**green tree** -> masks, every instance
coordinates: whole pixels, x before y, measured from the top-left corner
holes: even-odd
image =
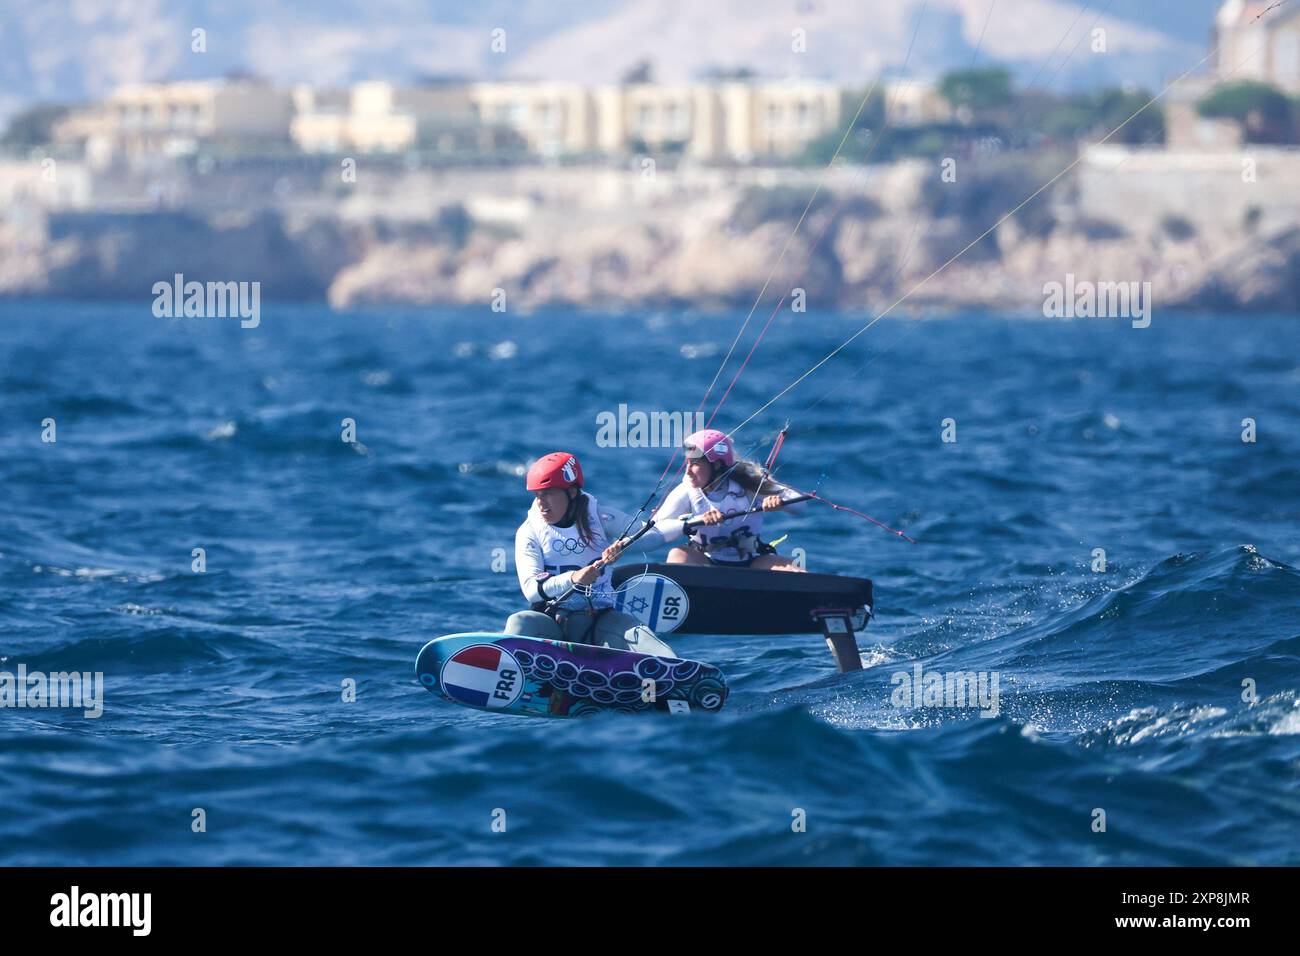
[[[29,108],[15,115],[11,120],[4,134],[0,139],[0,146],[20,148],[45,145],[51,142],[53,126],[69,112],[69,108],[61,105],[41,104]]]
[[[1151,97],[1146,91],[1109,88],[1094,93],[1050,94],[1042,91],[1022,93],[1011,141],[1032,143],[1036,136],[1055,142],[1096,140],[1113,133],[1109,142],[1137,145],[1163,142],[1165,130],[1164,114],[1159,105],[1150,103]]]
[[[1163,142],[1165,135],[1165,122],[1164,113],[1159,103],[1151,103],[1152,97],[1146,90],[1127,91],[1120,88],[1111,88],[1102,91],[1096,95],[1094,105],[1097,127],[1094,131],[1102,136],[1116,130],[1110,141],[1132,145]]]
[[[1010,132],[1012,141],[1020,144],[1029,143],[1041,138],[1056,142],[1073,141],[1082,138],[1095,122],[1094,105],[1090,96],[1080,93],[1064,96],[1059,96],[1043,91],[1030,91],[1020,95],[1015,122],[1015,129]]]
[[[974,117],[985,117],[1012,104],[1014,97],[1009,69],[999,66],[965,69],[948,72],[941,78],[938,89],[940,94],[955,110],[968,112]]]
[[[1271,85],[1252,81],[1242,81],[1225,85],[1211,92],[1200,100],[1197,107],[1199,114],[1208,118],[1230,119],[1238,123],[1246,140],[1259,143],[1289,143],[1297,141],[1292,104],[1285,94]]]
[[[832,129],[808,142],[800,158],[803,162],[815,165],[827,165],[839,150],[839,158],[850,163],[861,162],[873,139],[884,128],[886,109],[885,96],[878,83],[866,89],[845,93],[841,98],[841,117],[855,118],[847,139],[842,127]]]
[[[619,82],[623,85],[651,84],[655,82],[654,73],[654,67],[652,61],[648,59],[641,59],[626,69],[622,74]]]

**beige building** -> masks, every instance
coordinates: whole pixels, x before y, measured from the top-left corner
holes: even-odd
[[[300,149],[309,153],[338,153],[346,151],[351,145],[349,126],[351,111],[351,95],[349,91],[334,89],[317,90],[306,85],[294,87],[292,95],[295,111],[291,124],[291,138]]]
[[[468,90],[476,116],[484,125],[508,127],[522,137],[532,151],[545,156],[603,153],[614,155],[643,151],[672,151],[705,161],[787,157],[798,152],[807,142],[840,124],[842,109],[839,87],[821,83],[635,84],[589,88],[565,83],[494,82],[475,84]]]
[[[951,106],[932,83],[920,80],[900,79],[882,83],[881,90],[885,99],[889,126],[902,127],[924,124],[950,122],[954,115]],[[851,108],[858,108],[855,102]]]
[[[680,85],[661,85],[648,83],[600,87],[592,93],[596,105],[594,149],[612,155],[643,152],[675,152],[705,161],[718,159],[728,155],[729,143],[725,120],[725,105],[716,88],[702,84]]]
[[[679,150],[697,155],[707,155],[707,130],[712,128],[717,119],[711,91],[706,86],[635,84],[619,87],[606,87],[602,98],[599,119],[602,128],[601,145],[608,152]]]
[[[83,143],[87,157],[98,164],[119,156],[178,155],[193,152],[200,143],[235,144],[262,143],[287,143],[293,107],[290,95],[256,79],[228,79],[224,80],[130,85],[119,87],[93,109],[72,114],[55,128],[55,141]]]
[[[1187,79],[1173,87],[1165,97],[1165,146],[1168,151],[1201,151],[1206,152],[1235,151],[1243,144],[1243,135],[1239,124],[1233,120],[1200,116],[1198,109],[1199,101],[1221,83],[1210,77]]]
[[[332,90],[318,91],[306,86],[298,86],[292,94],[296,112],[291,125],[292,139],[303,151],[312,153],[375,152],[398,153],[437,141],[469,126],[477,125],[468,88],[461,84],[442,84],[401,88],[385,82],[362,82],[347,91]]]
[[[533,152],[546,156],[584,153],[596,148],[597,139],[595,111],[596,99],[592,92],[581,86],[568,83],[492,82],[472,84],[467,90],[474,113],[480,123],[490,127],[505,127],[519,135]]]
[[[740,140],[740,124],[731,125],[733,137],[728,144],[731,157],[741,159],[748,157],[771,159],[790,157],[798,153],[811,141],[828,132],[840,129],[843,98],[839,87],[826,83],[793,82],[748,85],[729,100],[735,103],[747,98],[749,126]]]
[[[840,88],[829,84],[805,82],[767,83],[726,82],[715,84],[662,85],[642,84],[600,88],[593,94],[596,106],[595,148],[604,153],[673,150],[700,161],[752,161],[756,159],[786,158],[798,153],[813,139],[839,127],[843,120]]]
[[[1293,95],[1300,93],[1300,7],[1278,6],[1268,0],[1228,0],[1220,8],[1215,19],[1212,47],[1215,51],[1214,73],[1186,79],[1174,86],[1165,97],[1166,148],[1171,152],[1234,152],[1242,147],[1244,139],[1240,124],[1231,119],[1200,116],[1198,104],[1204,97],[1223,84],[1244,81],[1267,83]]]
[[[634,84],[588,88],[576,84],[524,82],[442,83],[402,88],[386,82],[362,82],[346,90],[317,90],[303,85],[285,93],[250,79],[124,86],[97,108],[65,119],[57,134],[62,141],[82,141],[90,158],[191,153],[202,143],[259,144],[291,142],[306,153],[400,153],[419,148],[444,152],[524,149],[545,157],[675,152],[702,162],[744,162],[785,159],[798,155],[811,140],[841,128],[846,119],[844,92],[838,85],[813,81],[726,81],[674,85]],[[928,121],[934,108],[923,87],[896,89],[898,123]]]
[[[1300,5],[1279,5],[1271,0],[1226,0],[1215,18],[1213,45],[1218,49],[1216,67],[1219,76],[1225,80],[1253,80],[1271,84],[1292,95],[1300,94]]]

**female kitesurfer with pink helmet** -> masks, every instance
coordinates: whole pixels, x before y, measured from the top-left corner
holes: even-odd
[[[704,429],[685,438],[686,470],[682,483],[671,491],[655,515],[655,524],[669,542],[681,533],[681,518],[699,526],[686,545],[669,550],[668,563],[735,566],[769,570],[802,571],[792,560],[776,553],[775,548],[759,539],[763,514],[738,514],[753,509],[760,496],[762,511],[777,510],[798,494],[771,479],[762,467],[750,461],[738,461],[730,437],[716,429]]]
[[[612,647],[671,657],[673,651],[635,618],[614,608],[616,598],[611,581],[612,565],[624,547],[616,541],[620,535],[637,531],[627,514],[601,504],[583,488],[584,478],[579,460],[568,452],[554,452],[539,459],[527,471],[526,487],[536,498],[516,533],[515,558],[520,587],[533,609],[512,614],[504,629],[506,633]],[[650,550],[665,544],[665,533],[672,538],[684,533],[680,523],[660,522],[640,538]]]

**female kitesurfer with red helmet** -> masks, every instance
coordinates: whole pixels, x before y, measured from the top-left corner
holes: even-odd
[[[516,534],[515,558],[520,587],[533,609],[512,614],[506,623],[505,633],[607,646],[672,657],[672,650],[632,616],[614,609],[615,595],[611,580],[611,566],[624,547],[616,541],[632,522],[627,514],[601,504],[584,488],[583,470],[575,455],[556,451],[539,459],[527,470],[526,489],[534,494],[534,502]],[[650,550],[665,545],[665,531],[671,538],[683,534],[681,522],[660,522],[640,539]]]
[[[655,524],[669,541],[681,533],[679,519],[685,518],[698,527],[685,547],[675,547],[668,553],[668,563],[734,566],[768,570],[803,571],[792,559],[782,556],[759,538],[763,514],[738,514],[750,510],[760,497],[763,512],[778,509],[799,494],[774,481],[757,463],[737,460],[730,437],[715,429],[703,429],[685,438],[686,472],[681,484],[671,491],[655,515]]]

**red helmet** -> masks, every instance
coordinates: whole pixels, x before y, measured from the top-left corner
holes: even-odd
[[[578,459],[568,452],[555,452],[546,455],[539,459],[529,468],[526,478],[526,490],[533,491],[557,488],[563,489],[573,487],[581,488],[583,484],[583,473]]]

